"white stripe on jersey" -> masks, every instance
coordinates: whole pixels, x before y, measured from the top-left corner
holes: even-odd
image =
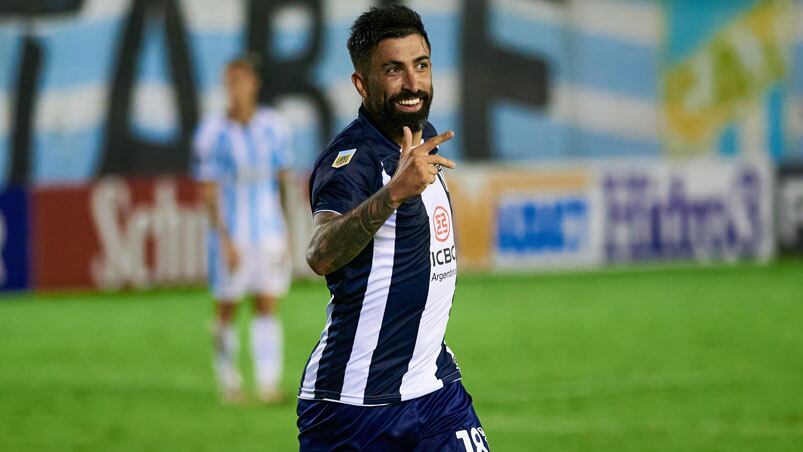
[[[440,352],[448,321],[452,302],[443,299],[453,297],[456,278],[449,278],[440,283],[430,282],[426,304],[420,322],[414,351],[408,367],[409,371],[403,375],[400,390],[402,401],[412,399],[444,384],[436,378],[437,364],[436,358]],[[435,211],[438,206],[446,208],[449,219],[449,224],[453,225],[449,201],[444,190],[439,185],[443,182],[439,173],[437,180],[421,194],[429,219],[435,218]],[[448,239],[442,242],[438,240],[435,233],[430,234],[430,250],[454,246],[454,234],[452,230]],[[446,270],[456,269],[456,261],[445,269],[432,268],[432,271],[442,272]]]
[[[318,346],[313,351],[306,369],[302,386],[302,388],[310,388],[310,393],[305,395],[310,398],[314,398],[314,389],[317,378],[317,373],[322,355],[327,343],[328,332],[332,321],[332,313],[334,306],[332,302],[334,298],[332,295],[326,308],[327,320],[321,335]]]
[[[373,354],[377,344],[384,316],[394,264],[395,250],[395,233],[396,215],[395,211],[377,232],[374,237],[373,260],[356,332],[353,347],[346,368],[340,400],[344,403],[360,405],[364,403],[364,395]],[[390,177],[383,171],[382,175],[384,186],[390,181]]]

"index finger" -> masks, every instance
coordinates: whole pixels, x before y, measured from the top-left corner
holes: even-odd
[[[455,169],[455,162],[439,155],[432,155],[428,157],[428,163],[435,165],[439,165],[451,169]]]
[[[454,137],[454,131],[448,131],[430,139],[419,145],[414,148],[417,153],[423,153],[428,154],[431,150]]]

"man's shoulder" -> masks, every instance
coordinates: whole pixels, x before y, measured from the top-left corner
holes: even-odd
[[[335,166],[336,167],[345,167],[353,162],[362,165],[380,165],[380,161],[377,157],[377,151],[380,145],[378,141],[367,133],[362,124],[358,121],[354,121],[342,131],[330,142],[319,156],[315,163],[315,168]]]
[[[438,135],[438,133],[435,127],[428,121],[427,121],[424,126],[422,131],[422,135],[424,139],[429,139]]]

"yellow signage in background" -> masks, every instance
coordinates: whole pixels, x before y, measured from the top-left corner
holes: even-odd
[[[761,0],[750,6],[723,26],[706,35],[710,38],[704,40],[687,54],[669,61],[664,71],[663,81],[665,144],[669,155],[675,157],[689,157],[716,154],[723,131],[734,123],[744,135],[740,149],[765,155],[768,150],[766,131],[769,127],[766,116],[767,93],[787,76],[794,29],[794,6],[792,0]],[[684,38],[676,35],[684,31],[683,24],[669,26],[668,42]],[[699,1],[696,8],[705,8]],[[711,14],[717,14],[716,9],[711,8]]]

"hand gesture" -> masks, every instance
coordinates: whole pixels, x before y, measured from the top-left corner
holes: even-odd
[[[416,146],[412,146],[412,131],[407,127],[403,127],[404,136],[402,149],[396,171],[388,186],[392,206],[397,207],[407,200],[421,194],[431,183],[435,182],[440,165],[452,169],[456,166],[454,162],[439,155],[429,155],[430,151],[442,143],[450,139],[455,135],[451,130],[430,139]]]

